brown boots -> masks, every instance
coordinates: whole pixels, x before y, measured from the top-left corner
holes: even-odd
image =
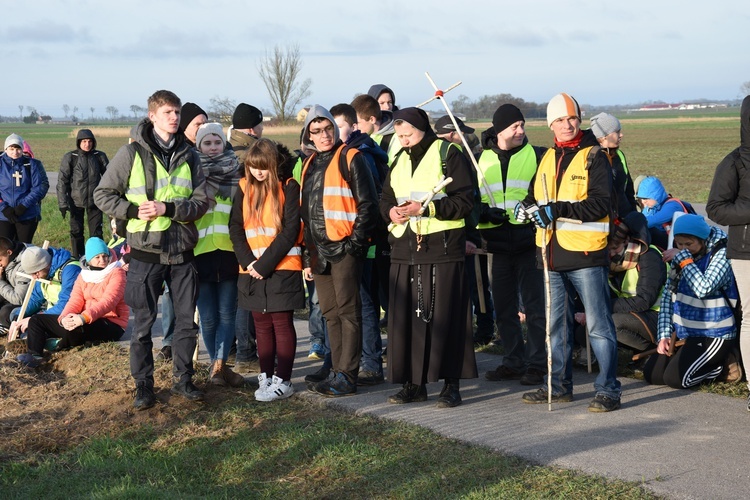
[[[245,378],[241,375],[233,371],[227,366],[223,360],[217,360],[211,365],[209,377],[211,384],[221,386],[242,387],[245,383]]]

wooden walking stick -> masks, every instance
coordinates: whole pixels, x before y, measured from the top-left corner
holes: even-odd
[[[545,234],[541,237],[542,244],[541,251],[542,255],[545,291],[545,314],[546,328],[545,343],[547,351],[548,387],[548,411],[552,411],[552,384],[551,380],[552,374],[552,361],[551,338],[550,318],[551,314],[551,291],[549,273],[549,268],[547,254],[547,240],[546,242],[547,233],[550,229],[544,228]],[[544,204],[548,203],[549,198],[546,180],[546,174],[542,174],[542,182],[544,198]]]

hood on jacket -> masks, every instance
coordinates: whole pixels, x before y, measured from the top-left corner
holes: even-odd
[[[641,213],[636,211],[632,211],[622,218],[622,223],[628,228],[627,235],[631,241],[635,241],[641,244],[642,248],[642,253],[646,251],[651,242],[651,238],[646,217]]]
[[[80,129],[77,134],[76,139],[76,146],[80,151],[80,144],[82,140],[87,139],[92,139],[93,143],[92,151],[96,149],[97,145],[96,139],[93,133],[90,129]]]
[[[655,199],[658,205],[662,205],[668,197],[668,193],[659,179],[653,176],[648,176],[640,182],[636,196],[638,198]]]
[[[706,240],[706,247],[707,253],[711,252],[713,248],[720,244],[726,245],[727,239],[727,234],[720,228],[716,226],[710,226],[710,230],[708,238]]]
[[[320,152],[315,146],[310,137],[309,131],[309,127],[313,120],[320,118],[324,118],[330,121],[334,128],[334,144],[340,142],[340,132],[333,117],[327,109],[320,105],[316,104],[311,107],[308,113],[304,124],[301,143],[306,147],[314,151]]]
[[[131,128],[130,137],[134,142],[137,142],[151,151],[154,152],[161,150],[154,137],[154,127],[152,122],[146,117]],[[174,136],[175,143],[171,151],[178,151],[181,145],[187,142],[186,141],[183,131],[179,130]]]
[[[53,276],[55,272],[67,263],[72,257],[71,253],[67,249],[61,248],[56,248],[50,247],[52,255],[52,260],[50,265],[49,276]]]
[[[378,130],[377,134],[382,136],[389,135],[395,133],[394,125],[393,112],[385,110],[381,110],[381,118],[380,127]]]
[[[277,142],[276,146],[278,154],[281,160],[277,168],[277,172],[280,182],[285,183],[289,178],[293,177],[293,170],[297,161],[297,156],[292,153],[285,145]]]
[[[741,107],[741,112],[740,145],[739,149],[740,159],[745,169],[750,169],[750,94],[743,99]]]
[[[392,89],[387,86],[383,84],[374,84],[368,90],[367,94],[377,100],[381,94],[386,92],[390,94],[392,98],[394,107],[396,104],[395,94]]]

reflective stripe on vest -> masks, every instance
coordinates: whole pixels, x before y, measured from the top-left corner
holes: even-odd
[[[564,173],[564,178],[558,191],[556,179],[556,171],[557,167],[554,149],[549,149],[543,157],[540,163],[534,185],[534,196],[538,203],[542,204],[545,198],[541,177],[546,176],[547,188],[550,198],[547,203],[559,201],[568,202],[579,202],[588,198],[588,182],[587,159],[591,147],[581,149],[577,153]],[[561,247],[566,250],[584,252],[601,250],[606,248],[610,227],[610,219],[608,215],[597,221],[593,222],[583,222],[579,224],[567,222],[555,221],[553,226],[556,237]],[[536,243],[538,247],[542,247],[543,242],[542,238],[546,238],[548,244],[553,231],[547,230],[536,230]]]
[[[341,152],[346,147],[343,143],[335,152],[326,169],[324,177],[323,196],[323,205],[326,234],[330,241],[340,241],[351,236],[357,215],[357,205],[348,182],[342,177],[339,166]],[[346,160],[347,168],[350,168],[351,162],[356,154],[360,154],[357,149],[349,148],[346,154]],[[303,183],[307,168],[317,155],[313,154],[306,159],[301,176]]]
[[[485,150],[480,157],[478,164],[480,170],[491,190],[496,206],[505,209],[511,223],[516,224],[527,224],[517,222],[514,213],[516,205],[528,195],[531,180],[537,171],[536,154],[533,147],[528,143],[523,148],[510,157],[506,185],[503,185],[501,163],[496,153],[491,150]],[[489,197],[481,179],[482,177],[478,174],[479,184],[483,203],[489,203]],[[499,226],[498,225],[485,222],[477,224],[479,229],[487,229]]]
[[[413,173],[410,156],[404,153],[400,154],[395,165],[391,168],[391,186],[399,204],[409,200],[418,200],[431,191],[443,176],[442,160],[440,154],[440,144],[442,140],[434,140]],[[430,217],[410,217],[409,224],[412,231],[424,235],[464,227],[464,219],[456,220],[437,220],[432,213]],[[406,224],[394,225],[391,234],[397,238],[402,236],[406,229]],[[433,201],[446,197],[445,188],[434,196]],[[451,143],[449,147],[457,147]],[[416,226],[419,220],[419,228]]]
[[[189,199],[193,191],[191,170],[188,163],[184,162],[175,168],[171,175],[155,156],[151,155],[155,164],[155,179],[154,200],[164,202]],[[148,200],[146,185],[145,167],[137,150],[135,153],[127,190],[125,195],[126,199],[138,207]],[[152,221],[145,221],[138,219],[129,219],[127,226],[127,232],[134,233],[144,231],[165,231],[171,226],[171,218],[161,216]]]
[[[640,270],[637,266],[626,271],[621,286],[622,290],[618,290],[613,284],[610,279],[609,283],[610,288],[617,297],[626,298],[637,297],[637,286]],[[660,302],[663,290],[663,284],[660,290],[656,297],[655,301],[649,309],[658,312],[660,309]],[[657,247],[650,245],[649,249],[656,252],[661,256],[661,252]],[[670,266],[665,263],[667,268]]]
[[[47,310],[57,304],[62,288],[62,270],[68,265],[74,265],[80,268],[80,262],[73,260],[67,262],[57,270],[51,278],[49,278],[49,283],[40,282],[41,292],[47,303]]]
[[[228,227],[232,205],[232,199],[216,196],[216,205],[207,211],[200,219],[196,221],[196,226],[199,235],[199,239],[194,250],[195,256],[218,250],[233,252],[233,246],[230,239]]]
[[[259,259],[274,240],[277,234],[274,224],[271,197],[267,196],[263,203],[261,214],[261,220],[251,219],[247,202],[243,203],[243,226],[247,242],[254,256]],[[274,268],[278,270],[302,271],[301,249],[302,231],[300,227],[300,232],[294,245]],[[246,177],[239,180],[240,188],[247,198],[247,190],[254,189],[248,183]],[[284,207],[285,196],[283,187],[279,182],[278,195],[280,207]],[[244,270],[240,267],[240,273],[247,273],[250,271]],[[252,199],[252,191],[249,198]]]

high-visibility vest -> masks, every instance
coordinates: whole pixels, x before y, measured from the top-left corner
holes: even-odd
[[[248,204],[243,202],[243,226],[247,242],[254,256],[259,259],[277,236],[277,232],[274,224],[271,199],[267,196],[263,201],[260,220],[250,217]],[[302,271],[301,253],[302,231],[300,230],[296,243],[287,253],[276,266],[276,270]],[[250,189],[250,199],[252,199],[252,185],[248,183],[246,178],[241,178],[238,184],[246,197]],[[283,187],[279,182],[278,193],[280,206],[284,207],[285,196]],[[247,273],[250,271],[244,270],[240,267],[240,273]]]
[[[358,150],[353,148],[348,148],[342,143],[334,154],[326,169],[324,177],[323,205],[326,234],[330,241],[340,241],[351,236],[357,215],[357,205],[349,184],[341,174],[340,162],[342,151],[346,148],[346,168],[350,168],[351,162],[355,155],[360,154]],[[307,169],[318,153],[314,153],[305,160],[301,176],[303,186]]]
[[[47,307],[48,309],[54,306],[59,300],[59,296],[62,289],[62,270],[68,265],[72,265],[80,267],[80,261],[70,260],[62,266],[58,268],[52,277],[48,278],[49,283],[40,282],[40,286],[41,292],[47,303]]]
[[[411,200],[419,200],[432,191],[435,186],[444,175],[440,147],[443,140],[436,140],[430,146],[413,173],[409,155],[403,153],[398,155],[396,162],[391,169],[390,180],[398,204]],[[434,217],[435,213],[427,217],[410,217],[408,223],[413,233],[430,234],[464,227],[464,219],[456,220],[440,220]],[[400,224],[393,227],[391,234],[398,238],[406,232],[406,224]],[[445,188],[433,196],[433,201],[447,196]],[[451,142],[448,147],[457,147]]]
[[[192,195],[193,191],[191,170],[189,165],[186,161],[179,165],[170,174],[155,155],[151,155],[155,163],[155,176],[156,180],[152,200],[164,202],[172,202],[178,200],[188,200]],[[130,175],[128,187],[125,195],[126,199],[135,205],[139,206],[149,200],[147,192],[145,169],[140,153],[136,149]],[[144,221],[140,219],[129,219],[126,230],[131,233],[146,231],[166,231],[171,225],[171,218],[161,216],[152,221]]]
[[[488,194],[481,181],[482,176],[488,184],[496,206],[506,210],[510,223],[517,224],[528,224],[517,221],[514,214],[516,205],[528,195],[531,180],[537,171],[536,154],[534,147],[527,143],[522,149],[511,156],[507,174],[506,185],[503,184],[501,164],[496,153],[491,150],[485,150],[480,157],[478,165],[482,175],[478,174],[480,189],[482,193],[482,202],[490,204]],[[478,223],[478,229],[487,229],[499,226],[488,222]]]
[[[624,171],[626,175],[626,177],[629,173],[625,157],[621,150],[618,148],[616,152],[620,159],[622,163]]]
[[[542,181],[544,175],[547,181],[548,203],[558,202],[579,202],[588,198],[588,154],[591,146],[580,150],[575,156],[566,170],[559,189],[557,188],[556,173],[557,166],[554,149],[549,149],[543,157],[539,166],[534,185],[534,198],[541,203],[545,199]],[[569,222],[555,221],[553,227],[559,244],[565,250],[582,252],[602,250],[606,248],[610,227],[610,218],[609,214],[595,222],[583,222],[579,224]],[[549,244],[552,234],[552,230],[536,230],[536,243],[538,247],[542,247],[544,237]]]
[[[196,221],[196,226],[199,236],[194,252],[195,256],[218,250],[233,252],[233,246],[230,239],[228,229],[231,209],[233,201],[229,198],[220,197],[219,195],[215,196],[216,205],[207,211],[201,218]]]
[[[610,288],[617,297],[626,298],[631,298],[637,296],[637,287],[640,271],[637,265],[636,267],[627,270],[623,279],[620,290],[617,289],[610,279],[609,284]],[[650,308],[650,310],[659,312],[660,308],[660,300],[662,295],[663,285],[654,302]],[[650,245],[650,249],[656,252],[661,256],[661,252],[657,247]],[[664,265],[668,267],[668,263]]]

